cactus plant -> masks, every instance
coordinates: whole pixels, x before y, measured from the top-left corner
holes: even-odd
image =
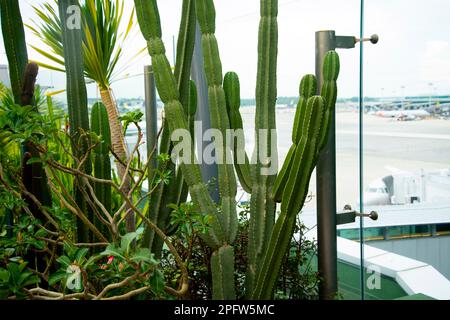
[[[195,40],[195,5],[194,0],[184,0],[182,6],[182,13],[178,38],[175,71],[174,70],[177,87],[180,94],[180,102],[188,119],[189,130],[193,132],[193,123],[196,110],[196,91],[195,84],[190,81],[190,72]],[[172,176],[169,183],[160,182],[155,191],[151,195],[148,215],[153,222],[160,228],[168,233],[175,231],[174,227],[169,225],[169,217],[171,210],[168,205],[172,203],[179,204],[186,201],[188,192],[186,183],[181,170],[172,163],[162,163],[159,171],[172,171]],[[144,236],[144,244],[149,247],[156,257],[160,257],[163,244],[161,237],[155,237],[155,232],[147,226]],[[161,154],[171,154],[173,147],[170,140],[170,132],[168,123],[165,120],[158,153]],[[151,175],[149,180],[149,185],[152,186],[155,177]]]
[[[276,166],[277,150],[271,146],[276,144],[275,121],[277,46],[277,0],[261,0],[261,15],[258,48],[258,69],[256,93],[256,113],[255,117],[256,141],[254,155],[255,163],[250,163],[246,154],[237,162],[241,145],[234,144],[231,151],[222,141],[215,141],[216,156],[220,159],[229,159],[228,154],[233,152],[234,166],[241,184],[245,190],[251,193],[248,256],[248,264],[246,278],[246,297],[252,299],[267,299],[273,297],[273,292],[282,262],[293,234],[297,215],[302,208],[307,194],[310,178],[321,151],[325,144],[329,126],[336,100],[336,81],[339,70],[339,58],[333,50],[325,56],[323,71],[325,80],[320,96],[316,95],[317,83],[314,76],[308,75],[303,78],[300,85],[300,97],[296,112],[292,137],[292,146],[278,176],[267,168]],[[192,199],[202,213],[213,216],[212,225],[204,240],[212,249],[211,266],[213,285],[213,299],[234,299],[234,255],[232,246],[236,232],[236,179],[231,164],[218,163],[220,193],[221,199],[217,209],[207,192],[191,149],[190,163],[182,162],[180,167],[186,179]],[[195,0],[195,8],[202,35],[201,39],[205,65],[212,127],[219,130],[224,136],[227,129],[242,129],[242,119],[240,114],[239,79],[235,73],[227,73],[222,83],[222,68],[215,33],[215,10],[213,0]],[[166,117],[171,132],[180,129],[189,130],[188,120],[182,106],[174,75],[170,71],[161,37],[160,20],[156,0],[135,0],[139,25],[148,45],[155,72],[157,89],[165,106]],[[281,212],[275,220],[276,202],[281,202]],[[260,134],[265,131],[266,136]]]
[[[98,102],[93,105],[91,112],[91,130],[99,136],[101,140],[97,146],[93,149],[94,176],[97,178],[107,180],[111,180],[111,163],[110,159],[111,137],[109,122],[106,107],[100,102]],[[103,205],[105,209],[109,212],[111,211],[111,186],[108,184],[96,183],[94,186],[96,196]],[[104,226],[97,217],[94,217],[94,225],[100,230],[106,231]]]
[[[24,29],[18,0],[11,1],[0,1],[0,17],[5,50],[8,59],[10,80],[15,103],[25,106],[34,104],[34,94],[36,78],[38,73],[38,66],[34,63],[28,63],[28,57]],[[34,195],[37,200],[46,206],[51,206],[51,194],[46,181],[46,177],[41,163],[26,164],[29,158],[38,156],[37,152],[26,143],[21,147],[23,177],[25,188]],[[33,201],[27,197],[24,197],[35,217],[45,222],[44,216],[39,210]],[[12,222],[12,215],[7,219]],[[9,212],[10,216],[13,213]]]
[[[5,49],[8,61],[12,92],[16,103],[20,105],[21,99],[23,79],[28,60],[24,29],[18,0],[5,1],[3,0],[0,3],[0,17]]]
[[[82,47],[82,34],[81,29],[75,28],[70,28],[67,22],[70,16],[68,9],[71,6],[79,6],[78,0],[59,0],[58,3],[62,34],[66,72],[67,86],[67,101],[69,113],[70,131],[74,143],[72,147],[74,155],[80,158],[87,152],[87,143],[84,141],[79,142],[82,132],[89,132],[89,122],[87,104],[87,95],[84,74]],[[74,185],[75,199],[78,205],[83,212],[88,212],[88,206],[80,190],[81,182],[79,178],[75,178]],[[89,241],[89,235],[88,228],[79,220],[77,220],[77,229],[78,241],[85,242]],[[90,161],[86,161],[83,170],[90,175],[92,169]],[[91,211],[88,216],[91,221],[93,216]]]

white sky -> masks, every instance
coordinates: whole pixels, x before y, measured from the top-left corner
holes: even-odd
[[[380,40],[377,45],[365,44],[365,84],[364,91],[367,96],[450,94],[450,0],[366,0],[365,29],[367,37],[373,33],[379,34]],[[297,96],[299,80],[304,73],[314,73],[314,34],[316,30],[334,29],[338,35],[359,35],[359,20],[360,0],[279,0],[279,44],[278,67],[278,96]],[[256,74],[257,46],[257,36],[259,17],[259,0],[216,0],[217,35],[224,72],[232,70],[240,75],[242,97],[248,98],[254,97]],[[341,74],[338,85],[340,97],[358,96],[359,47],[349,50],[340,50],[341,64]],[[181,8],[181,0],[158,0],[163,28],[163,37],[169,59],[172,63],[172,37],[177,35]],[[117,82],[113,85],[116,97],[136,97],[144,95],[142,75]],[[41,70],[39,81],[42,85],[52,85],[56,90],[64,87],[64,75],[53,72]],[[23,18],[28,24],[35,16],[30,6],[44,1],[20,0]],[[124,56],[124,63],[136,49],[146,45],[138,31],[135,38],[126,45],[125,51],[130,53]],[[149,57],[144,57],[128,68],[125,73],[133,76],[142,73],[143,66],[150,62]],[[0,64],[7,63],[2,40],[0,50]],[[29,48],[30,59],[44,60]],[[95,98],[96,90],[95,85],[88,86],[90,96]],[[27,41],[36,45],[36,40],[27,30]],[[128,11],[132,9],[133,0],[125,0]]]

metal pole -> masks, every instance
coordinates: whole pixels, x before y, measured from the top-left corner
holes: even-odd
[[[334,299],[337,292],[337,253],[336,214],[337,210],[336,205],[336,162],[335,113],[332,117],[328,138],[328,141],[320,156],[316,169],[317,201],[317,221],[318,255],[318,270],[322,280],[319,287],[319,297],[323,300]],[[323,61],[326,53],[330,50],[336,49],[336,40],[335,31],[316,31],[316,75],[318,82],[318,88],[319,94],[323,83],[322,70]]]
[[[155,147],[157,148],[157,135],[158,130],[157,117],[156,89],[153,69],[151,65],[148,65],[144,67],[144,74],[145,96],[145,105],[146,123],[147,155],[151,154]],[[151,164],[149,167],[149,176],[150,178],[156,168],[157,164],[157,149],[156,149],[152,156],[150,160]]]
[[[211,128],[210,121],[210,116],[208,98],[208,92],[205,74],[204,71],[204,64],[201,45],[201,33],[198,23],[196,29],[196,37],[191,70],[191,74],[192,78],[196,84],[197,90],[198,102],[196,116],[195,120],[199,122],[201,131],[195,133],[195,140],[197,144],[197,151],[199,159],[201,159],[205,148],[210,142],[206,141],[203,141],[202,137],[204,132]],[[217,164],[205,164],[202,160],[200,166],[203,181],[206,183],[214,181],[213,187],[210,190],[210,194],[213,200],[217,203],[219,203],[218,178]]]

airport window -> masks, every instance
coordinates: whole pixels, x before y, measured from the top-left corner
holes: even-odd
[[[338,236],[348,239],[353,240],[358,240],[359,238],[359,230],[357,229],[340,229],[342,230],[338,230]]]
[[[366,228],[364,231],[364,237],[365,241],[383,240],[384,238],[384,231],[383,233],[384,228]]]
[[[439,235],[450,235],[450,223],[445,223],[447,224],[437,224],[436,227],[436,234]]]
[[[410,228],[411,230],[411,226],[391,226],[393,227],[389,227],[387,231],[387,237],[391,239],[409,237],[411,233]]]
[[[431,236],[431,226],[429,225],[416,225],[411,227],[411,236]]]

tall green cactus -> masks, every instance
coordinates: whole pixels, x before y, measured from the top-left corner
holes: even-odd
[[[175,71],[175,77],[180,95],[180,101],[188,118],[189,127],[193,129],[193,122],[196,109],[196,102],[195,89],[190,82],[190,72],[195,40],[195,5],[194,0],[183,0],[182,13],[178,38]],[[172,172],[172,177],[169,183],[160,182],[155,191],[151,196],[149,210],[148,214],[151,220],[157,224],[159,228],[169,233],[170,226],[169,223],[171,209],[167,206],[171,203],[179,204],[186,201],[187,197],[187,186],[183,174],[179,168],[177,169],[173,163],[163,163],[159,169],[162,171],[166,170]],[[163,240],[159,237],[155,237],[155,231],[147,226],[144,235],[144,242],[158,258],[160,257],[163,244]],[[162,134],[158,153],[170,154],[173,147],[170,140],[170,130],[166,121]],[[149,183],[153,185],[153,177],[151,177]]]
[[[273,161],[278,161],[277,149],[271,149],[272,141],[277,137],[272,135],[272,130],[276,129],[275,112],[277,93],[277,63],[278,41],[278,26],[277,22],[278,0],[260,0],[260,18],[258,40],[258,64],[256,88],[256,103],[255,126],[256,135],[254,156],[256,163],[251,169],[252,187],[250,210],[249,236],[248,253],[248,265],[246,281],[247,298],[252,291],[257,274],[274,224],[276,204],[271,195],[276,174],[262,174],[261,172],[274,163],[269,163],[264,159],[260,158],[261,154],[266,156]],[[261,142],[264,130],[267,140]]]
[[[101,142],[93,149],[94,176],[97,178],[107,180],[111,180],[111,162],[110,158],[111,136],[107,110],[103,103],[98,102],[93,105],[91,112],[91,130],[99,136],[101,137]],[[96,183],[94,186],[94,190],[97,198],[108,212],[111,212],[111,186],[108,184]],[[97,217],[94,217],[94,225],[104,234],[106,234],[106,228]]]
[[[272,135],[275,125],[277,44],[277,0],[261,0],[261,16],[258,47],[258,70],[256,94],[256,114],[255,118],[256,140],[254,159],[256,163],[250,163],[244,150],[242,159],[238,159],[244,142],[235,143],[232,150],[218,138],[215,142],[215,149],[218,159],[229,159],[228,155],[233,151],[234,168],[244,189],[251,193],[248,259],[246,282],[246,297],[253,299],[266,299],[272,297],[282,262],[293,234],[297,215],[302,208],[307,195],[310,178],[326,139],[336,100],[336,81],[339,70],[339,58],[333,50],[326,55],[323,69],[325,81],[320,96],[316,96],[317,84],[315,77],[307,74],[300,83],[300,97],[295,117],[291,148],[278,176],[267,168],[277,165],[277,150],[271,146],[276,144],[276,136]],[[199,169],[192,151],[190,163],[181,163],[181,169],[186,179],[192,199],[202,213],[212,215],[214,219],[208,235],[203,238],[213,250],[211,261],[214,299],[234,299],[234,251],[232,246],[236,232],[236,177],[229,163],[218,163],[221,202],[217,210],[201,180]],[[239,79],[235,73],[227,73],[222,84],[222,68],[215,33],[215,10],[213,0],[195,0],[196,13],[202,36],[201,40],[205,66],[212,128],[217,129],[226,137],[226,129],[242,130],[242,119],[240,112]],[[156,0],[135,0],[139,24],[148,46],[155,72],[157,88],[164,103],[167,121],[171,132],[181,129],[189,130],[188,120],[180,102],[174,75],[170,71],[161,37],[160,20]],[[276,202],[281,202],[281,212],[275,222]]]
[[[8,61],[11,84],[13,94],[16,103],[21,104],[21,99],[23,79],[28,60],[25,36],[23,23],[20,11],[19,0],[0,0],[0,17],[5,49]]]
[[[87,95],[85,81],[83,71],[82,34],[82,30],[75,25],[70,24],[71,19],[77,19],[73,15],[78,13],[70,10],[70,7],[75,8],[80,6],[78,0],[58,0],[59,12],[61,23],[64,53],[64,58],[66,70],[67,90],[67,101],[69,113],[70,131],[73,141],[73,152],[79,159],[83,156],[87,150],[87,143],[84,141],[80,141],[82,131],[89,132],[89,120],[87,104]],[[75,199],[78,205],[83,212],[88,212],[88,218],[92,221],[93,216],[79,188],[81,188],[81,181],[75,178],[74,185]],[[77,229],[78,241],[83,242],[88,242],[90,237],[87,227],[79,220],[77,220]],[[87,160],[83,169],[88,175],[92,170],[90,161]]]
[[[171,71],[170,65],[165,54],[165,48],[161,38],[161,28],[159,15],[156,0],[135,0],[136,11],[138,20],[143,36],[147,42],[148,48],[155,74],[156,86],[161,99],[164,104],[166,118],[170,131],[173,132],[179,129],[189,132],[189,126],[186,114],[180,101],[175,77]],[[190,162],[181,162],[180,167],[187,183],[189,185],[191,197],[198,207],[199,211],[212,217],[211,227],[208,233],[201,236],[211,247],[216,248],[220,247],[224,236],[221,216],[217,210],[215,205],[209,195],[206,185],[202,180],[199,166],[197,164],[193,146],[191,146],[190,152]]]
[[[251,294],[252,299],[271,299],[283,258],[293,234],[297,216],[304,204],[307,195],[309,182],[321,151],[325,145],[325,138],[328,134],[330,120],[334,113],[337,93],[336,81],[339,73],[339,59],[336,52],[330,51],[325,55],[323,73],[325,81],[321,91],[321,96],[313,96],[317,87],[317,82],[314,76],[308,74],[302,79],[300,87],[300,98],[296,112],[293,134],[293,144],[290,150],[291,155],[287,157],[275,184],[273,197],[281,196],[281,212],[274,227],[267,250],[264,257],[262,267],[258,273],[257,284]]]

